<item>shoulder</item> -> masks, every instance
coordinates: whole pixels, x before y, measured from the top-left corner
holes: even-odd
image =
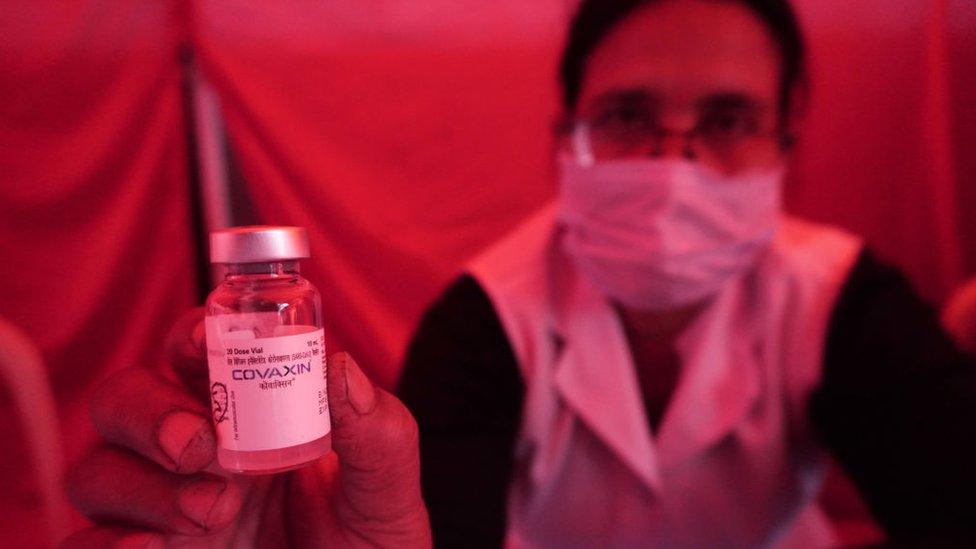
[[[867,382],[876,375],[888,376],[903,368],[907,371],[926,368],[940,363],[955,352],[953,344],[940,325],[936,309],[919,296],[906,276],[898,269],[880,260],[870,251],[865,251],[860,256],[846,281],[831,318],[826,361],[827,378],[860,376]]]
[[[436,364],[448,359],[467,363],[476,358],[493,358],[506,357],[511,353],[508,341],[492,302],[479,283],[470,276],[464,275],[456,279],[428,309],[423,316],[408,349],[406,365],[407,369],[423,367],[427,364]]]
[[[561,257],[559,249],[555,205],[549,204],[530,217],[507,236],[473,260],[466,268],[471,277],[477,281],[492,304],[513,346],[519,365],[525,366],[531,363],[532,351],[545,338],[542,334],[551,317],[555,290],[553,286],[555,275],[562,270],[558,267],[565,258]]]
[[[770,249],[769,259],[780,271],[778,275],[792,275],[813,283],[821,282],[836,285],[844,281],[864,248],[863,240],[858,236],[837,227],[812,222],[798,218],[787,216],[783,221],[781,228]]]
[[[408,348],[398,389],[400,396],[422,423],[452,424],[458,422],[472,421],[492,423],[502,418],[484,415],[504,401],[506,409],[518,410],[522,392],[522,382],[513,351],[491,301],[477,282],[469,276],[462,276],[454,281],[424,315]],[[466,417],[476,413],[478,418]]]
[[[557,233],[555,205],[550,203],[536,212],[504,237],[470,262],[467,269],[471,276],[479,282],[489,296],[493,298],[517,294],[521,299],[530,299],[540,294],[538,287],[543,282],[549,257],[554,248],[554,241]]]
[[[425,312],[420,327],[428,327],[432,324],[440,324],[452,331],[460,329],[469,331],[480,325],[491,325],[493,321],[497,322],[497,316],[489,298],[480,284],[473,277],[466,275],[462,275],[455,279],[431,306]],[[455,322],[463,319],[465,322]]]
[[[757,265],[751,287],[756,302],[757,312],[797,338],[799,343],[806,345],[811,336],[821,343],[832,311],[835,307],[847,281],[864,248],[863,240],[838,228],[786,217],[772,244]]]
[[[856,307],[863,303],[873,301],[880,297],[889,297],[905,298],[920,305],[925,305],[916,294],[908,278],[896,267],[879,259],[870,249],[865,249],[859,256],[846,281],[842,296],[842,301],[838,304],[838,308]]]

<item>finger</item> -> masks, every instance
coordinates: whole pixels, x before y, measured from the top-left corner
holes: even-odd
[[[401,536],[407,530],[413,533],[418,546],[425,546],[430,542],[427,514],[421,496],[417,424],[407,409],[397,398],[373,385],[348,354],[341,353],[331,357],[327,375],[333,430],[332,445],[340,461],[339,478],[343,505],[336,511],[350,513],[344,518],[347,524],[358,522],[359,529],[398,529]],[[375,540],[374,532],[362,532]]]
[[[203,402],[207,402],[209,398],[209,383],[206,352],[204,321],[204,310],[201,306],[189,311],[180,317],[170,330],[166,338],[165,346],[167,359],[177,377],[189,388],[191,393]]]
[[[73,467],[68,476],[68,493],[71,500],[80,511],[94,521],[109,522],[187,535],[203,535],[224,529],[236,518],[243,500],[242,489],[245,485],[215,475],[203,474],[189,476],[170,473],[129,451],[116,447],[104,446],[97,449]]]
[[[207,408],[182,389],[165,380],[160,373],[133,367],[115,374],[96,389],[90,404],[92,419],[97,431],[107,440],[135,451],[171,471],[189,473],[201,470],[213,461],[216,454],[215,436]]]
[[[62,549],[99,549],[103,548],[124,549],[164,549],[165,545],[164,537],[156,533],[118,527],[96,526],[87,528],[73,534],[64,540],[61,545]]]

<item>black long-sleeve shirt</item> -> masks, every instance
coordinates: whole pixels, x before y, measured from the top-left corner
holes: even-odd
[[[822,381],[810,400],[809,418],[824,444],[855,482],[879,522],[892,540],[941,540],[947,544],[976,538],[976,362],[960,352],[942,330],[934,311],[917,296],[906,279],[896,270],[863,253],[851,272],[833,313],[827,337]],[[524,388],[514,353],[488,296],[473,278],[460,277],[427,312],[409,349],[399,393],[420,424],[423,489],[437,547],[500,547],[505,533],[507,491],[513,464],[513,451],[521,419]]]

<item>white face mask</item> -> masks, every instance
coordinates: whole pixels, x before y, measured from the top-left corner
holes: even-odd
[[[694,162],[680,159],[648,159],[618,160],[585,165],[563,157],[560,167],[559,219],[563,227],[563,247],[586,277],[606,296],[627,306],[649,310],[665,310],[699,302],[713,296],[728,282],[748,271],[773,239],[780,219],[782,182],[784,170],[780,168],[733,177],[725,177]]]

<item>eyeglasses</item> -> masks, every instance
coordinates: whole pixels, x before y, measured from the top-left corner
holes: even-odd
[[[676,131],[660,126],[655,116],[648,111],[619,109],[586,119],[574,119],[559,127],[565,139],[564,148],[580,161],[586,164],[596,162],[661,156],[677,144],[682,156],[728,172],[742,171],[775,163],[784,147],[789,145],[788,137],[782,130],[764,131],[758,116],[748,113],[725,112],[721,113],[707,113],[699,118],[693,128],[687,131]]]

